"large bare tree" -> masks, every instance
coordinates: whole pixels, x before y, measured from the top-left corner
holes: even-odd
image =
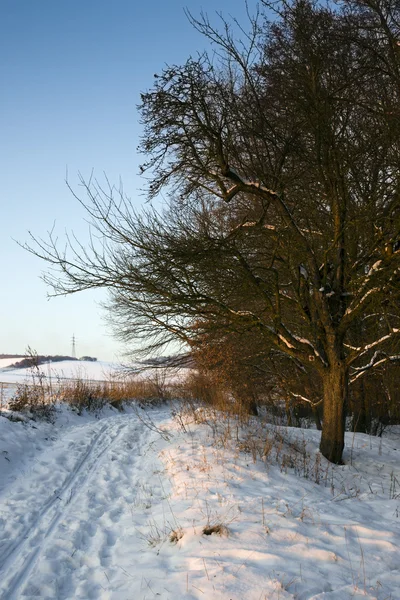
[[[273,347],[300,365],[313,366],[322,382],[323,424],[320,448],[323,455],[337,464],[342,460],[348,385],[379,365],[399,359],[394,349],[399,336],[400,208],[400,8],[395,0],[352,0],[322,6],[307,0],[290,0],[265,7],[251,23],[248,34],[240,23],[215,28],[206,16],[191,22],[214,44],[214,52],[165,69],[155,80],[154,88],[142,95],[144,171],[148,173],[150,198],[168,191],[170,205],[161,213],[150,210],[137,216],[122,195],[88,182],[85,204],[100,235],[88,246],[72,244],[60,250],[52,237],[31,249],[59,269],[46,277],[56,293],[71,293],[91,287],[110,288],[110,315],[120,338],[129,342],[141,336],[152,340],[153,348],[176,337],[190,344],[210,326],[254,333],[267,348]],[[243,41],[235,41],[241,30]]]

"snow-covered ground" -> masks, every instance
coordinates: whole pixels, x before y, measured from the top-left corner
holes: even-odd
[[[103,361],[65,361],[46,363],[39,366],[39,368],[10,368],[18,359],[0,359],[0,407],[5,406],[10,399],[15,393],[18,385],[38,385],[41,377],[44,388],[54,388],[58,385],[62,385],[69,381],[78,379],[89,382],[106,381],[112,380],[119,376],[123,371],[121,366],[115,363]]]
[[[0,599],[92,599],[139,600],[152,599],[295,600],[400,599],[400,494],[399,437],[373,438],[359,434],[347,434],[346,465],[329,468],[325,461],[317,459],[318,431],[287,429],[271,430],[267,438],[276,442],[272,448],[266,443],[268,459],[260,460],[242,430],[231,428],[232,440],[221,430],[174,418],[167,407],[121,413],[108,409],[99,418],[80,416],[63,407],[54,425],[36,422],[14,423],[0,416]],[[309,479],[293,474],[297,458],[285,458],[285,448],[300,448],[307,445],[311,458],[303,470]],[[206,535],[209,526],[215,526],[219,531]]]
[[[58,380],[69,379],[86,379],[95,381],[102,380],[107,380],[115,376],[119,368],[117,364],[105,361],[68,361],[64,361],[42,364],[39,368],[40,372],[48,379]],[[31,368],[18,369],[13,369],[9,368],[9,363],[2,366],[0,361],[0,381],[7,383],[17,383],[30,382],[32,379],[32,374],[36,374],[36,370]],[[5,362],[10,359],[4,359]]]
[[[15,358],[0,358],[0,369],[2,369],[8,367],[12,364],[21,359]]]
[[[93,381],[109,381],[117,378],[132,377],[135,372],[137,377],[145,379],[160,378],[164,378],[167,382],[171,383],[185,376],[191,369],[183,368],[145,368],[138,363],[133,364],[128,367],[120,364],[104,361],[80,361],[66,360],[65,361],[46,363],[39,366],[39,371],[48,382],[54,382],[75,379],[79,379]],[[35,377],[37,383],[37,369],[28,368],[20,369],[10,369],[10,365],[19,359],[0,359],[0,382],[8,384],[31,383]]]

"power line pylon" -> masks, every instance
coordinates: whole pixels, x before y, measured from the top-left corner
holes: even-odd
[[[72,339],[72,357],[75,358],[76,358],[76,341],[75,334],[73,334]]]

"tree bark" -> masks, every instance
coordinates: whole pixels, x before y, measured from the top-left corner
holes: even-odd
[[[285,400],[285,409],[287,420],[287,425],[288,427],[292,427],[293,425],[292,413],[290,400],[287,397]]]
[[[256,400],[254,397],[253,397],[248,400],[247,405],[248,413],[253,416],[258,416],[259,412],[258,413],[258,408]]]
[[[353,392],[354,398],[353,422],[352,429],[355,432],[366,433],[368,432],[367,421],[366,396],[365,392],[365,388],[363,379],[360,380],[362,381],[356,382],[356,386]]]
[[[345,421],[348,384],[348,371],[342,360],[337,360],[332,362],[330,367],[323,378],[324,404],[323,415],[323,425],[320,446],[321,453],[330,461],[336,464],[342,464],[342,455],[344,446]]]
[[[322,431],[322,425],[321,421],[318,407],[313,407],[312,410],[315,423],[318,431]]]

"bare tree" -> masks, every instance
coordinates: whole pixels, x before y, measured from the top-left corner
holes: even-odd
[[[250,21],[250,34],[237,22],[233,28],[223,21],[221,31],[213,26],[205,15],[191,23],[214,43],[215,52],[166,69],[156,78],[154,88],[142,96],[141,112],[145,130],[142,143],[151,199],[163,190],[170,194],[169,206],[160,214],[150,210],[138,216],[118,191],[87,182],[85,204],[100,235],[87,247],[68,239],[67,250],[60,250],[53,236],[46,242],[38,241],[30,249],[57,268],[45,278],[57,294],[73,293],[91,287],[107,287],[110,291],[110,316],[122,341],[151,337],[152,350],[175,338],[190,344],[209,325],[250,333],[303,366],[312,364],[322,382],[323,424],[320,448],[323,455],[337,464],[342,460],[348,385],[376,367],[398,359],[393,346],[399,336],[400,212],[400,52],[399,5],[393,0],[356,0],[322,7],[307,0],[287,0],[278,6],[270,23],[262,13]],[[236,41],[235,32],[242,28],[244,42]]]

